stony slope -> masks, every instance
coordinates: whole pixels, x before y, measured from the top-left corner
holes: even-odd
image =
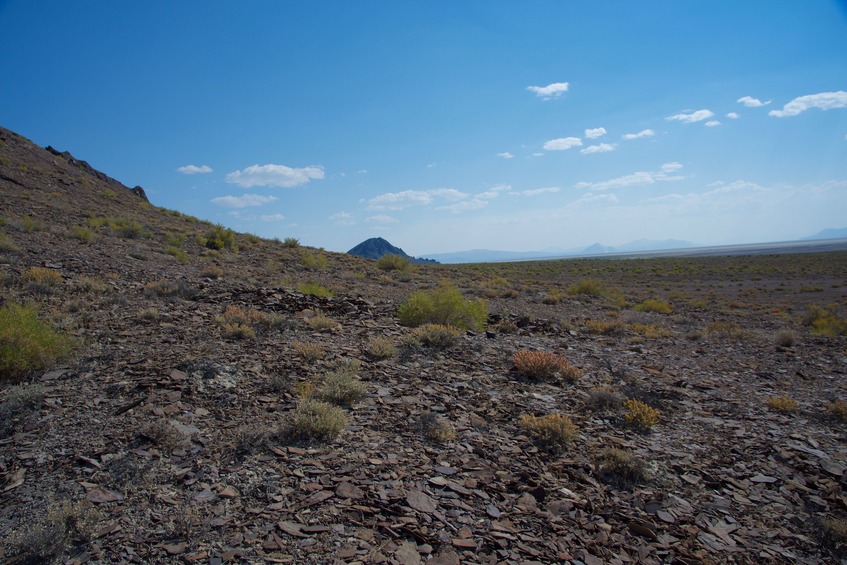
[[[2,302],[37,302],[43,317],[78,340],[73,357],[0,392],[4,432],[0,445],[0,562],[19,563],[53,559],[77,562],[410,563],[811,563],[832,561],[839,545],[821,537],[823,522],[845,517],[845,434],[824,403],[845,398],[846,338],[812,335],[801,319],[807,304],[845,302],[845,254],[774,258],[535,263],[513,266],[422,267],[403,275],[380,272],[369,261],[237,235],[238,251],[205,248],[211,225],[148,204],[132,193],[4,130],[0,136],[0,215],[7,244],[0,253]],[[407,345],[411,330],[397,324],[396,305],[415,290],[429,288],[448,277],[468,296],[490,300],[490,331],[462,334],[455,347],[441,351]],[[308,383],[355,359],[367,394],[347,410],[350,424],[330,443],[293,442],[278,433]],[[583,371],[584,377],[575,383],[531,383],[514,369],[513,354],[524,349],[556,352]],[[561,454],[537,445],[518,424],[522,415],[568,414],[579,431]],[[597,408],[600,393],[642,400],[661,411],[661,421],[647,434],[627,426],[620,407]],[[617,483],[598,459],[603,448],[625,449],[646,465],[647,477],[634,484]],[[249,336],[230,335],[219,319],[233,306],[269,317]],[[589,276],[621,295],[568,295],[567,287]],[[60,272],[62,281],[51,286],[27,283],[26,272],[37,265]],[[649,296],[668,299],[672,314],[634,311],[633,306]],[[42,394],[30,409],[9,412],[10,401],[35,385]],[[91,217],[121,218],[141,224],[138,231],[94,226]],[[784,394],[798,402],[795,412],[770,411],[765,400]],[[380,360],[369,354],[375,339],[391,340],[398,354]],[[337,296],[322,299],[297,291],[304,282],[330,286]],[[438,439],[425,431],[440,415],[456,434]],[[319,310],[340,324],[323,332],[308,323]],[[322,359],[306,360],[301,344],[323,347]],[[71,520],[56,521],[64,501],[74,501]],[[794,331],[791,343],[773,345],[780,330]],[[75,237],[73,227],[91,230],[91,241]],[[168,254],[169,240],[185,254]]]

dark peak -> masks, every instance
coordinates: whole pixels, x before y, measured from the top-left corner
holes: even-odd
[[[48,145],[45,149],[52,154],[61,158],[72,166],[81,170],[108,184],[125,189],[127,188],[123,184],[102,172],[94,168],[86,161],[77,159],[68,151],[61,152],[53,147]],[[128,190],[146,202],[149,202],[144,191],[139,185],[134,188]]]
[[[394,254],[410,259],[414,263],[436,263],[436,261],[427,259],[420,259],[410,256],[400,248],[393,245],[382,237],[376,237],[365,240],[347,252],[347,254],[375,260],[385,255]]]

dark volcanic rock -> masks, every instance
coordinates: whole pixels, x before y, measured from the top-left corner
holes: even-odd
[[[422,264],[423,263],[438,263],[434,260],[417,258],[408,255],[400,248],[393,245],[383,238],[380,237],[376,238],[371,238],[359,244],[347,252],[348,254],[369,259],[378,259],[384,255],[395,254],[409,259],[414,263]]]

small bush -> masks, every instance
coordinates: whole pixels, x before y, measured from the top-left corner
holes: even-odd
[[[397,351],[391,339],[383,337],[375,337],[369,341],[366,352],[371,357],[375,359],[385,359],[393,357],[396,355]]]
[[[647,299],[634,307],[634,310],[641,312],[650,312],[664,314],[670,314],[672,310],[671,306],[667,303],[663,301],[654,299]]]
[[[314,296],[322,298],[331,298],[335,295],[332,291],[317,283],[313,282],[306,282],[298,284],[297,290],[302,294]]]
[[[172,256],[181,264],[187,264],[189,261],[189,257],[187,253],[183,250],[177,247],[173,246],[166,246],[165,253]]]
[[[561,378],[569,382],[574,382],[582,376],[581,371],[572,365],[565,359],[551,352],[542,351],[520,350],[514,354],[514,361],[516,368],[534,381],[548,381],[557,378]]]
[[[320,312],[307,320],[307,323],[311,329],[318,331],[331,331],[336,329],[339,327],[339,323],[333,319]]]
[[[31,284],[44,285],[49,287],[53,287],[61,283],[63,279],[61,273],[53,269],[42,267],[33,267],[23,272],[22,277],[23,281]]]
[[[322,344],[311,342],[295,342],[292,347],[303,360],[309,363],[314,363],[323,358],[324,356],[324,347]]]
[[[89,229],[83,226],[72,226],[68,232],[68,237],[81,241],[85,243],[89,243],[93,241],[96,235]]]
[[[325,402],[341,406],[348,406],[357,401],[363,396],[367,389],[367,385],[356,378],[356,366],[347,364],[340,367],[326,374],[315,393],[316,398]]]
[[[602,321],[589,319],[585,321],[585,327],[590,333],[600,335],[621,335],[624,331],[624,325],[618,321]]]
[[[152,322],[158,321],[160,317],[160,313],[158,309],[154,307],[144,308],[138,311],[138,318],[145,321]]]
[[[644,463],[633,455],[630,451],[612,448],[603,450],[599,455],[597,464],[598,474],[604,481],[620,487],[628,487],[638,483],[643,482],[646,478],[646,467]]]
[[[409,344],[413,346],[425,347],[437,350],[446,350],[452,347],[456,344],[460,331],[454,327],[438,324],[426,324],[415,329],[412,333],[409,339]]]
[[[201,271],[200,276],[205,277],[211,279],[218,279],[222,278],[224,274],[223,270],[218,266],[214,264],[210,264]]]
[[[627,411],[624,417],[627,423],[633,427],[644,431],[648,430],[659,422],[660,412],[641,401],[634,399],[627,399],[624,403],[624,407]]]
[[[798,405],[796,401],[785,394],[768,397],[766,401],[768,408],[774,411],[782,413],[788,413],[793,412],[797,409]]]
[[[128,239],[139,239],[149,237],[149,233],[144,230],[142,224],[137,221],[124,218],[118,218],[109,222],[109,229],[116,235]]]
[[[826,408],[832,416],[834,418],[839,421],[843,423],[847,422],[847,400],[837,400],[832,402],[825,405]]]
[[[295,439],[329,441],[337,437],[347,425],[348,419],[344,409],[329,403],[310,399],[306,399],[299,402],[296,408],[292,411],[289,427],[283,434]]]
[[[178,430],[166,419],[158,419],[148,423],[142,427],[140,434],[153,444],[164,450],[170,451],[178,447],[182,440],[182,436]]]
[[[110,288],[106,282],[99,278],[82,275],[75,279],[74,284],[75,289],[81,292],[92,292],[98,294],[102,294],[108,291]]]
[[[583,279],[567,288],[570,295],[578,295],[600,297],[604,295],[604,287],[600,281],[593,279]]]
[[[294,249],[299,247],[300,245],[299,239],[291,237],[288,237],[283,240],[282,245],[283,248]]]
[[[564,301],[565,297],[564,293],[558,289],[550,289],[545,295],[542,299],[542,303],[549,305],[556,305]]]
[[[774,344],[779,347],[793,347],[796,341],[796,336],[794,332],[790,330],[780,330],[775,334],[774,339]]]
[[[385,271],[396,271],[405,272],[409,270],[411,266],[411,262],[408,258],[398,254],[386,254],[379,258],[376,263],[378,269]]]
[[[146,284],[144,288],[144,294],[150,297],[154,296],[165,297],[177,297],[185,299],[192,299],[198,294],[196,290],[188,286],[182,281],[174,281],[162,279],[163,280],[154,281]]]
[[[35,307],[10,303],[0,308],[0,381],[19,379],[34,370],[42,370],[52,365],[70,352],[73,343],[70,338],[56,332],[48,325],[39,319]]]
[[[544,447],[554,452],[563,450],[572,440],[576,433],[576,428],[568,417],[560,414],[550,414],[539,418],[533,415],[525,415],[521,417],[519,425],[528,433],[540,444]]]
[[[711,336],[737,340],[742,340],[746,338],[747,334],[739,325],[733,322],[720,321],[716,321],[708,324],[706,328],[706,333]]]
[[[4,232],[0,231],[0,251],[9,252],[16,252],[21,249],[11,240],[7,236]]]
[[[300,265],[309,270],[323,270],[327,268],[329,262],[327,256],[322,253],[316,253],[309,251],[303,250],[300,257]]]
[[[814,305],[809,307],[809,311],[804,321],[806,325],[810,326],[814,334],[830,336],[847,335],[847,320],[840,318],[837,313],[837,305],[831,305],[824,307]]]
[[[44,228],[44,224],[39,220],[35,219],[28,215],[24,215],[18,220],[17,224],[18,230],[29,233],[37,231],[42,231]]]
[[[444,442],[452,440],[456,438],[456,432],[452,424],[445,418],[434,412],[428,412],[419,419],[417,425],[417,429],[427,438],[434,441]]]
[[[486,301],[482,299],[474,301],[464,299],[460,291],[450,283],[443,283],[433,290],[415,292],[404,302],[400,306],[397,313],[401,324],[406,326],[415,327],[428,323],[454,326],[461,329],[481,330],[487,319],[488,305]]]
[[[218,251],[228,249],[233,252],[238,252],[238,247],[236,237],[236,233],[232,230],[216,224],[206,236],[205,247]]]
[[[611,386],[601,386],[593,389],[590,393],[587,403],[593,410],[602,411],[617,411],[622,406],[624,398]]]
[[[45,515],[24,529],[8,537],[10,553],[22,557],[24,563],[44,563],[53,562],[73,543],[86,543],[94,537],[97,525],[101,517],[99,512],[86,501],[73,502],[64,501],[50,506]]]
[[[0,404],[0,438],[8,437],[14,430],[14,420],[36,410],[43,401],[44,393],[44,386],[37,384],[30,384],[28,385],[20,385],[9,387],[5,392],[5,401]]]
[[[223,325],[222,332],[225,338],[242,340],[249,339],[253,339],[257,336],[255,330],[249,326],[242,323],[234,322],[236,323],[226,323]]]

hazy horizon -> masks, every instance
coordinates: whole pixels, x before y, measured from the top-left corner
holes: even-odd
[[[0,1],[0,45],[8,56],[1,59],[0,124],[39,143],[69,152],[129,186],[142,185],[153,203],[265,237],[296,237],[306,245],[344,252],[368,238],[380,236],[414,256],[478,249],[529,251],[624,245],[635,240],[684,240],[700,246],[790,241],[844,225],[847,199],[847,7],[840,1],[776,2],[553,2],[372,3],[198,2],[128,4],[105,2],[77,3]]]

